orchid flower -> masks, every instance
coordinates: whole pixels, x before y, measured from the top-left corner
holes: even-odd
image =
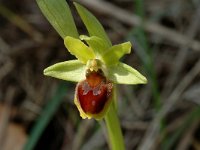
[[[119,61],[122,56],[131,52],[131,42],[126,42],[121,44],[110,46],[103,41],[100,37],[94,36],[89,37],[85,35],[81,35],[79,39],[68,36],[64,38],[64,43],[69,52],[77,58],[76,60],[71,60],[63,62],[57,63],[49,67],[44,70],[44,75],[49,76],[68,81],[78,82],[75,92],[74,101],[80,113],[80,115],[83,119],[88,118],[88,119],[92,118],[99,119],[103,118],[107,112],[111,103],[113,94],[113,84],[143,84],[147,82],[147,79],[136,70],[130,66],[126,64]]]

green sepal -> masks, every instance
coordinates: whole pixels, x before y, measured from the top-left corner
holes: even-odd
[[[109,70],[107,74],[108,79],[117,84],[143,84],[147,83],[147,79],[141,74],[136,70],[134,69],[130,66],[120,62],[116,65],[114,65],[107,68]]]
[[[109,47],[113,46],[112,45],[111,42],[106,33],[103,27],[96,17],[90,12],[85,8],[79,4],[74,2],[74,4],[80,16],[88,31],[90,36],[95,36],[99,37],[103,40],[103,44],[108,46]]]
[[[120,58],[126,54],[129,54],[131,51],[131,44],[130,42],[126,42],[121,44],[115,45],[111,47],[103,53],[102,58],[104,60],[105,64],[109,66],[110,65],[116,64],[118,63]]]
[[[59,34],[62,38],[65,38],[66,36],[70,36],[78,38],[78,32],[76,27],[69,7],[65,0],[36,0],[36,1],[42,12],[47,19]]]
[[[85,64],[86,64],[89,59],[94,59],[95,57],[95,55],[92,49],[86,45],[80,40],[72,37],[67,36],[66,38],[65,36],[64,43],[65,45],[68,50],[72,55],[76,56],[76,58]]]
[[[92,48],[97,58],[100,57],[101,57],[101,56],[105,51],[106,50],[109,48],[108,45],[105,45],[102,39],[96,36],[91,36],[91,37],[84,35],[80,35],[80,39],[86,41],[89,46],[90,47]]]
[[[49,76],[60,79],[68,81],[77,82],[79,82],[85,79],[85,74],[86,66],[78,60],[72,60],[68,61],[57,63],[51,66],[50,66],[44,70],[44,75]]]

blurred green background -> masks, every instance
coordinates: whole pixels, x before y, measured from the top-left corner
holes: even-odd
[[[111,40],[115,45],[124,41],[131,41],[133,46],[131,54],[124,57],[123,61],[140,71],[148,78],[148,84],[135,86],[119,85],[118,90],[119,116],[125,140],[126,150],[200,150],[200,46],[200,0],[150,0],[146,1],[142,0],[112,0],[108,1],[100,0],[77,0],[92,12],[100,21],[103,25]],[[82,120],[73,102],[75,83],[61,81],[43,75],[43,69],[57,62],[73,59],[64,46],[62,39],[44,17],[38,7],[35,0],[0,0],[0,150],[27,150],[31,149],[40,150],[105,150],[109,149],[107,144],[106,129],[103,121],[99,122],[93,120]],[[78,16],[72,3],[72,1],[68,1],[80,34],[86,34],[86,29]]]

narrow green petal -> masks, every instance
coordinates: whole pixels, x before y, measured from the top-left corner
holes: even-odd
[[[81,40],[71,37],[67,36],[64,40],[64,43],[66,47],[72,55],[75,55],[77,59],[78,59],[82,62],[86,64],[89,59],[94,59],[95,57],[93,50],[89,47],[84,44]]]
[[[85,35],[81,35],[80,38],[81,40],[85,40],[89,46],[93,49],[94,52],[97,57],[100,57],[105,51],[106,50],[109,48],[108,45],[105,45],[102,39],[96,36],[92,36],[90,37]]]
[[[143,84],[147,83],[147,79],[141,74],[136,70],[134,69],[130,66],[123,63],[119,63],[116,65],[114,65],[108,68],[108,75],[107,75],[109,80],[113,81],[114,83],[121,84]]]
[[[65,0],[36,0],[37,3],[44,15],[51,24],[60,35],[63,38],[67,37],[65,36],[70,36],[78,38],[78,32],[76,27],[69,7]]]
[[[60,79],[69,81],[78,82],[79,82],[85,79],[85,72],[86,66],[78,60],[71,60],[69,61],[68,61],[57,63],[49,67],[44,70],[44,75],[49,76]]]
[[[101,38],[102,40],[103,38],[103,43],[109,47],[112,46],[111,42],[108,37],[103,27],[96,17],[85,8],[79,4],[74,2],[74,4],[80,16],[88,31],[90,36],[96,36]]]
[[[130,42],[126,42],[121,44],[115,45],[113,46],[106,51],[104,53],[102,56],[102,58],[107,65],[112,65],[118,63],[120,58],[126,54],[129,54],[131,51],[131,44]]]

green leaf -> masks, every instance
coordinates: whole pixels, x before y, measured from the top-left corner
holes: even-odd
[[[73,19],[70,9],[68,5],[65,0],[36,0],[38,5],[43,13],[44,15],[51,24],[60,35],[63,38],[67,37],[65,36],[70,36],[78,38],[78,32]]]
[[[53,65],[49,67],[44,70],[44,75],[49,76],[60,79],[68,81],[79,82],[85,79],[85,72],[86,66],[78,60],[71,60],[69,61],[61,62]]]
[[[64,40],[64,43],[66,47],[72,55],[75,55],[77,59],[78,59],[82,62],[86,64],[89,59],[94,59],[95,57],[93,50],[89,47],[84,44],[81,40],[71,37],[67,36]]]
[[[147,83],[147,79],[141,74],[136,70],[134,69],[130,66],[123,63],[119,63],[116,65],[110,66],[108,69],[108,73],[107,75],[109,80],[113,81],[114,83],[121,84],[143,84]]]
[[[102,56],[102,58],[107,65],[111,65],[115,64],[119,62],[119,60],[123,55],[128,54],[131,52],[131,44],[130,42],[126,42],[121,44],[115,45],[113,46],[106,51],[104,53]]]
[[[107,45],[105,45],[102,39],[96,36],[93,36],[89,37],[85,35],[80,35],[80,39],[83,40],[85,40],[89,46],[93,49],[94,52],[97,57],[101,57],[101,56],[105,51],[106,50],[109,48]]]
[[[91,36],[95,36],[99,37],[104,40],[103,41],[104,45],[108,45],[106,46],[110,47],[112,46],[111,42],[108,37],[103,27],[99,21],[98,21],[96,17],[85,8],[79,4],[74,2],[74,4],[80,16],[88,31],[90,35]]]

